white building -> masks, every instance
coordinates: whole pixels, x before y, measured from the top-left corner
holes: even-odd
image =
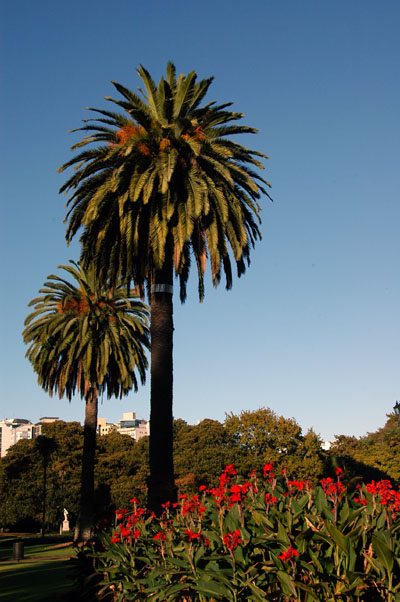
[[[13,418],[15,419],[5,419],[0,421],[0,445],[1,457],[4,457],[10,447],[22,439],[31,439],[35,437],[36,433],[36,426],[29,421],[24,419]]]
[[[39,423],[34,424],[36,428],[35,431],[35,436],[41,435],[42,433],[42,428],[44,424],[47,424],[52,423],[60,419],[58,418],[60,417],[47,417],[47,416],[39,419]]]
[[[99,435],[106,435],[110,433],[111,432],[116,432],[118,429],[118,424],[112,423],[107,423],[105,418],[98,418],[97,423],[97,430]]]
[[[150,422],[142,419],[136,419],[136,412],[124,412],[121,421],[118,423],[107,423],[105,418],[98,418],[98,432],[100,435],[104,435],[114,431],[118,432],[121,434],[128,435],[137,441],[143,437],[150,435]]]

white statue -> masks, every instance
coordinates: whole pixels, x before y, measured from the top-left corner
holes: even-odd
[[[64,515],[64,521],[67,521],[68,519],[68,514],[69,514],[67,510],[65,508],[63,509]]]

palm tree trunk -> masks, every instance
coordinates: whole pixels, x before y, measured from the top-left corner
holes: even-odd
[[[96,441],[98,402],[98,394],[97,389],[91,387],[86,398],[84,432],[84,440],[82,462],[80,505],[79,513],[75,529],[75,541],[86,541],[90,539],[93,534],[95,523],[94,492],[94,468]]]
[[[150,331],[151,337],[151,385],[150,418],[150,474],[148,482],[148,508],[159,515],[162,509],[161,505],[167,501],[176,502],[176,488],[174,482],[173,453],[173,316],[172,283],[173,271],[171,258],[167,251],[164,268],[158,271],[154,271],[151,278],[151,293],[150,297],[151,319]]]

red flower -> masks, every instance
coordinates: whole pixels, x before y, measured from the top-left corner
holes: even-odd
[[[237,547],[240,542],[241,544],[241,536],[240,529],[238,529],[233,532],[229,532],[224,536],[223,541],[227,548],[231,551]]]
[[[276,497],[272,496],[270,493],[266,493],[265,496],[265,504],[268,505],[274,505],[278,501]]]
[[[196,540],[194,539],[198,539],[201,537],[201,533],[195,533],[191,530],[193,529],[186,529],[185,532],[189,539],[189,541]]]
[[[294,557],[299,556],[299,554],[297,551],[297,550],[290,546],[286,551],[282,552],[283,553],[277,557],[284,562],[285,562],[288,560],[289,560]]]
[[[237,473],[233,464],[229,464],[231,465],[226,465],[224,472],[229,475],[231,476],[235,476]]]
[[[121,536],[124,538],[130,535],[131,533],[130,529],[126,527],[121,526]]]
[[[270,479],[274,478],[275,474],[274,475],[273,469],[274,467],[272,462],[268,463],[267,462],[264,466],[263,473],[265,478]]]
[[[372,494],[376,494],[378,493],[378,489],[377,485],[374,480],[370,482],[372,483],[366,484],[366,488],[368,492]]]
[[[166,533],[164,532],[159,532],[152,538],[155,540],[165,541],[166,537]]]
[[[335,483],[331,477],[328,477],[321,480],[321,485],[325,493],[326,494],[333,498],[336,497],[340,497],[345,492],[346,488],[343,484],[339,481]]]
[[[366,506],[367,502],[368,501],[364,498],[362,498],[354,497],[354,501],[359,503],[364,506]]]

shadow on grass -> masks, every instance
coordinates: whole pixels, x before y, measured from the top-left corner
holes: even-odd
[[[68,543],[72,544],[72,535],[52,536],[46,536],[44,539],[37,536],[9,537],[1,535],[0,538],[0,562],[10,560],[12,559],[13,547],[13,542],[24,542],[24,554],[25,558],[44,556],[48,555],[61,556],[71,555],[71,547],[63,549],[64,544],[66,547]]]
[[[73,593],[75,573],[73,564],[70,559],[50,560],[37,560],[27,561],[4,565],[0,569],[0,602],[66,602],[77,598]]]

